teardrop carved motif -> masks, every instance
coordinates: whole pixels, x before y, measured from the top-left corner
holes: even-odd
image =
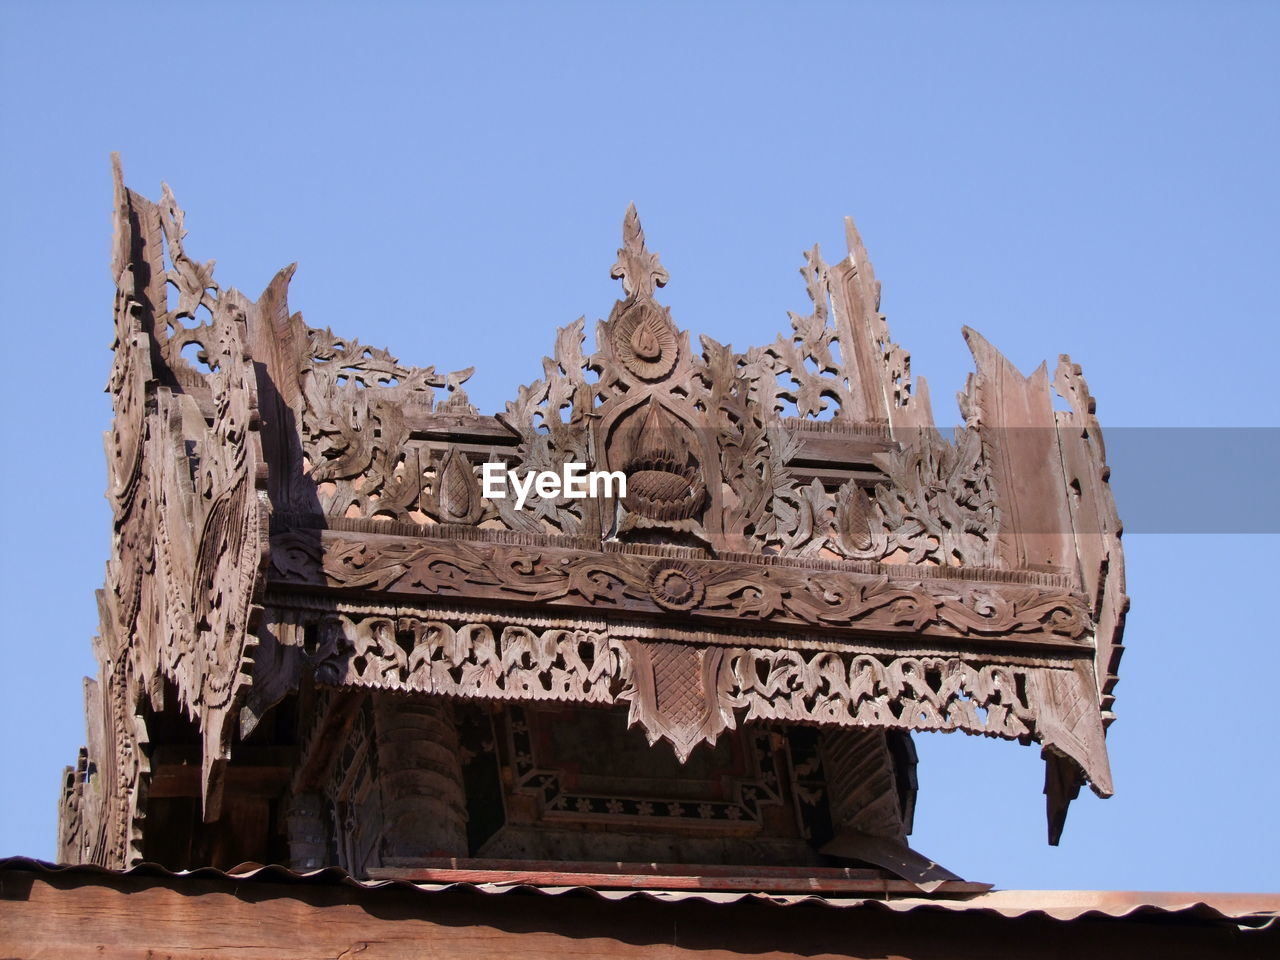
[[[475,523],[482,511],[481,494],[471,464],[464,455],[450,447],[442,460],[437,483],[437,511],[441,522],[468,524]]]
[[[659,336],[650,323],[643,323],[636,328],[632,335],[631,346],[636,356],[645,361],[653,362],[661,356],[662,348]]]
[[[871,509],[867,493],[855,483],[849,482],[842,486],[837,500],[836,523],[840,544],[847,552],[863,551],[871,548],[873,540],[871,532]]]
[[[616,353],[629,371],[645,381],[656,381],[668,376],[675,368],[679,354],[678,336],[674,325],[661,308],[650,302],[642,301],[630,306],[622,316],[615,341]]]

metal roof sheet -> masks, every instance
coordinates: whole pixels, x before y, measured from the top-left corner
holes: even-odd
[[[586,896],[605,901],[645,900],[667,903],[694,900],[723,904],[747,901],[782,907],[809,904],[830,908],[866,908],[905,913],[934,910],[983,913],[1011,918],[1037,915],[1065,922],[1087,917],[1146,918],[1173,916],[1212,922],[1229,922],[1245,929],[1265,929],[1280,926],[1280,893],[1228,893],[1149,891],[1043,890],[995,890],[961,898],[926,896],[841,897],[759,892],[729,892],[652,889],[599,889],[582,885],[548,886],[515,881],[508,883],[420,883],[397,879],[361,880],[336,867],[299,872],[280,865],[243,864],[226,871],[209,867],[174,872],[156,863],[142,863],[122,871],[93,865],[57,864],[19,856],[0,859],[0,869],[62,875],[83,874],[86,878],[143,877],[173,882],[188,879],[212,879],[269,884],[341,885],[366,890],[393,888],[423,893],[464,892],[488,895]]]

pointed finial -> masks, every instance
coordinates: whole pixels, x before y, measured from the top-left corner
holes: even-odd
[[[669,274],[660,264],[658,254],[647,251],[644,234],[634,202],[628,208],[623,225],[623,247],[618,250],[618,259],[611,269],[611,277],[622,280],[625,293],[632,298],[652,297],[656,287],[664,286],[669,281]]]
[[[852,254],[856,250],[860,251],[864,249],[860,236],[855,223],[851,215],[844,218],[845,235],[848,252]]]
[[[133,239],[131,230],[128,194],[125,184],[120,154],[112,151],[111,156],[114,201],[113,224],[112,272],[117,284],[123,291],[131,281],[123,275],[131,261]]]
[[[862,283],[870,294],[874,309],[878,310],[880,301],[880,287],[865,247],[852,217],[845,216],[845,229],[848,252],[847,260],[854,268]]]

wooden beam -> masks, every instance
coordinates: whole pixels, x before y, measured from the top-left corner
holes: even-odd
[[[256,747],[246,746],[235,749],[232,763],[225,772],[225,788],[230,796],[278,797],[287,789],[299,756],[297,747]],[[157,745],[152,748],[151,777],[148,795],[153,798],[193,797],[200,796],[200,747],[187,745]]]

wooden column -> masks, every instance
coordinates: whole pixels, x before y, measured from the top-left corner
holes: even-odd
[[[390,695],[375,695],[374,716],[384,816],[382,856],[394,858],[468,855],[466,831],[466,808],[457,734],[450,702],[440,698],[408,698]]]
[[[299,871],[323,868],[331,863],[329,838],[323,811],[324,799],[320,793],[310,791],[296,795],[290,803],[286,815],[287,832],[291,868]]]

